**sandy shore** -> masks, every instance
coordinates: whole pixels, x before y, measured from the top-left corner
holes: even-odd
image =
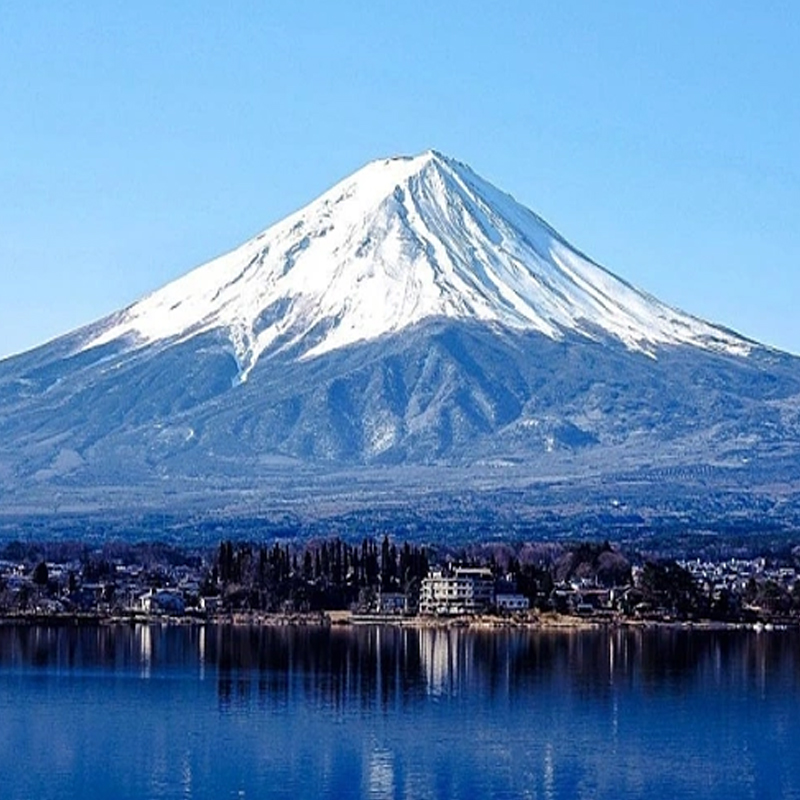
[[[361,614],[340,610],[300,613],[273,613],[257,612],[209,615],[191,614],[176,616],[135,613],[125,614],[63,614],[19,613],[0,615],[0,625],[84,626],[153,624],[164,625],[223,625],[279,627],[335,627],[386,626],[425,629],[503,630],[516,629],[555,631],[597,630],[610,628],[647,629],[652,628],[682,630],[722,630],[749,629],[762,630],[796,628],[798,623],[786,624],[727,622],[703,620],[682,621],[626,618],[622,617],[590,617],[549,613],[530,613],[511,616],[486,615],[443,617]]]

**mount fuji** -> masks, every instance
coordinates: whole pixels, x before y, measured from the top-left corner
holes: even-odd
[[[309,358],[397,332],[429,319],[470,320],[559,339],[571,330],[593,339],[600,331],[617,339],[631,349],[652,353],[658,345],[689,344],[723,352],[746,355],[751,348],[745,340],[673,310],[622,282],[574,250],[542,220],[477,176],[466,166],[431,151],[415,158],[399,158],[371,163],[305,208],[230,253],[198,269],[131,307],[85,343],[86,349],[127,336],[140,346],[164,340],[181,341],[207,330],[224,330],[231,341],[244,381],[262,354],[291,349],[301,358]]]
[[[675,474],[746,485],[795,487],[800,446],[800,360],[661,303],[612,274],[575,249],[547,223],[459,162],[432,150],[414,157],[373,161],[302,209],[240,246],[109,317],[0,363],[0,490],[11,503],[67,490],[118,492],[156,486],[179,497],[212,485],[258,491],[268,477],[303,490],[335,473],[367,486],[418,468],[428,482],[448,473],[471,483],[582,480],[614,482],[622,476]]]

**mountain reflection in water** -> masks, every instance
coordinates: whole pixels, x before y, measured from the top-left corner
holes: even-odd
[[[640,797],[654,791],[670,797],[800,797],[800,770],[795,747],[800,738],[800,654],[797,632],[712,631],[632,629],[561,632],[359,627],[135,626],[84,627],[0,626],[0,775],[6,776],[3,798],[103,796],[98,786],[118,797],[222,797],[226,796],[307,797]],[[37,767],[49,775],[37,782]]]

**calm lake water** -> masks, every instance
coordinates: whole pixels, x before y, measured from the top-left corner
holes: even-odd
[[[566,798],[800,798],[800,636],[795,632],[600,631],[563,633],[421,630],[384,628],[302,629],[137,626],[92,628],[0,627],[0,796],[6,800],[60,798]]]

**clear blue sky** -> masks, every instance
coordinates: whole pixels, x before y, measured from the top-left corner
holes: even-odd
[[[0,356],[25,349],[128,304],[280,219],[373,158],[434,148],[456,157],[545,217],[571,242],[609,269],[672,304],[776,346],[800,353],[800,34],[800,2],[547,2],[380,2],[153,2],[8,0],[0,8]]]

